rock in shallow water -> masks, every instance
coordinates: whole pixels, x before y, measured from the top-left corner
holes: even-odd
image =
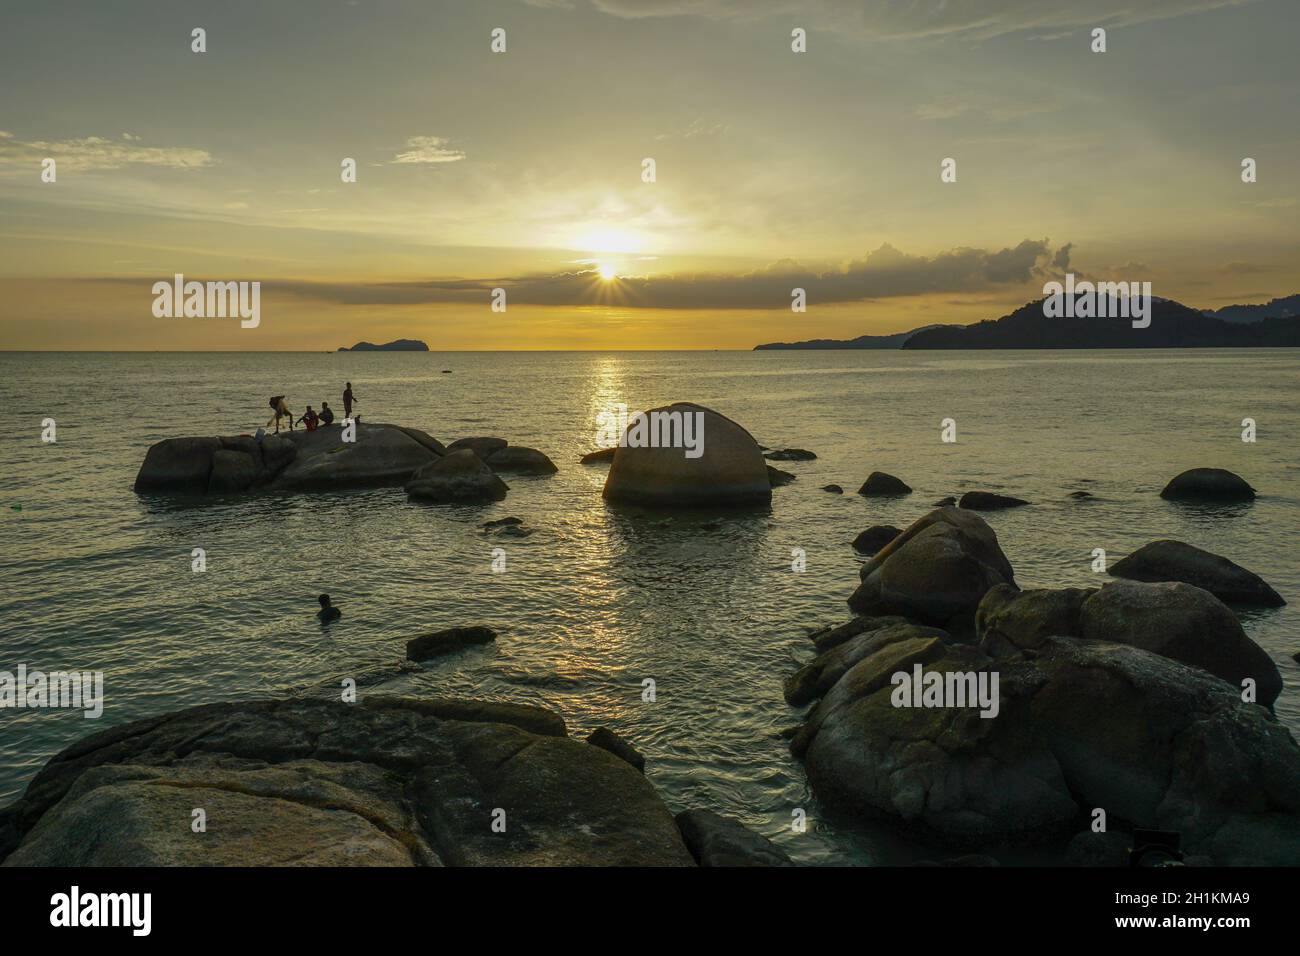
[[[1282,606],[1286,603],[1277,592],[1258,576],[1223,557],[1181,542],[1170,540],[1160,540],[1149,543],[1115,564],[1108,570],[1112,576],[1146,582],[1182,582],[1207,590],[1224,602],[1272,606]]]
[[[695,809],[680,812],[675,819],[684,840],[692,855],[701,867],[745,867],[764,866],[785,867],[794,866],[788,856],[770,840],[750,830],[741,823],[708,810]]]
[[[587,743],[601,748],[615,755],[640,771],[644,773],[645,759],[632,745],[609,729],[604,727],[599,727],[586,738]]]
[[[494,501],[503,499],[510,488],[475,453],[467,448],[454,451],[419,470],[405,486],[405,490],[414,497],[432,501],[456,503]]]
[[[474,646],[494,642],[497,635],[492,629],[484,626],[452,627],[451,628],[412,639],[406,643],[406,659],[413,661],[421,661],[454,652],[468,646]]]
[[[875,525],[858,534],[852,543],[854,550],[862,554],[873,555],[886,546],[903,531],[891,525]]]
[[[772,487],[779,487],[789,483],[795,481],[797,476],[791,473],[783,471],[771,466],[767,466],[767,471],[770,483]]]
[[[959,502],[959,507],[971,510],[999,510],[1027,505],[1031,503],[1019,498],[986,492],[975,491],[964,493]]]
[[[354,704],[312,699],[207,705],[106,730],[68,748],[49,762],[18,802],[0,812],[0,857],[6,866],[135,865],[608,865],[631,866],[693,865],[674,820],[644,776],[610,753],[566,737],[563,721],[551,712],[520,705],[373,697]],[[192,807],[210,807],[207,833],[195,834],[190,828]],[[490,824],[497,808],[506,811],[507,832],[494,833]]]
[[[900,496],[912,493],[912,488],[901,480],[891,475],[878,471],[870,474],[858,491],[859,495],[871,497],[882,496]]]
[[[750,507],[770,505],[772,489],[766,463],[754,439],[743,427],[711,409],[688,403],[678,403],[634,416],[614,457],[603,491],[605,498],[616,503],[662,507]],[[693,440],[698,443],[699,457],[689,457],[681,439],[689,415]]]
[[[545,475],[554,474],[559,470],[545,454],[535,449],[512,445],[491,453],[487,459],[487,464],[495,471]]]
[[[1243,478],[1227,470],[1215,468],[1196,468],[1184,472],[1171,479],[1159,495],[1164,499],[1183,500],[1249,501],[1256,497],[1256,491]]]

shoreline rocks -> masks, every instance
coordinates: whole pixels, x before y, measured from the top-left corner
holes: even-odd
[[[469,448],[463,447],[419,469],[405,486],[406,492],[413,497],[441,503],[467,503],[504,500],[509,489],[507,484]]]
[[[877,471],[871,473],[857,492],[860,495],[868,497],[877,497],[900,496],[911,494],[913,489],[900,479],[894,476]]]

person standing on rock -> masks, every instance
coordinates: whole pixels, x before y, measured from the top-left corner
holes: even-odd
[[[356,401],[353,394],[351,382],[346,382],[343,394],[343,398],[345,413],[344,418],[348,419],[352,418],[352,406]]]
[[[279,430],[281,417],[287,416],[289,423],[289,430],[293,431],[294,421],[292,414],[285,401],[285,395],[270,397],[269,404],[274,411],[273,418],[276,434]],[[270,420],[267,423],[268,428],[272,422]]]

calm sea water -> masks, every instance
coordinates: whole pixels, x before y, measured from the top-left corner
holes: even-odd
[[[1096,586],[1091,550],[1105,547],[1113,560],[1150,540],[1171,536],[1225,555],[1264,576],[1292,605],[1243,615],[1246,630],[1273,655],[1287,681],[1277,714],[1300,734],[1300,565],[1295,554],[1300,517],[1300,352],[1231,350],[1154,352],[804,353],[0,354],[0,402],[11,425],[0,433],[0,666],[104,670],[107,711],[97,723],[71,712],[7,710],[0,714],[0,802],[9,802],[51,755],[89,731],[189,705],[302,691],[352,675],[371,691],[532,701],[558,710],[576,737],[606,724],[647,754],[649,776],[673,810],[702,805],[738,817],[808,863],[899,862],[915,854],[882,829],[854,826],[821,808],[779,734],[799,718],[782,700],[781,679],[810,653],[809,628],[845,618],[859,563],[848,542],[872,523],[908,524],[940,497],[979,488],[1028,497],[1034,506],[989,516],[1023,586]],[[400,489],[185,503],[136,497],[130,487],[149,444],[168,436],[246,433],[265,421],[267,395],[286,392],[292,408],[340,402],[343,381],[352,380],[365,417],[421,427],[444,441],[485,433],[543,449],[561,468],[553,478],[512,477],[508,499],[488,507],[438,507],[409,502]],[[599,495],[607,469],[576,464],[595,444],[597,413],[621,401],[635,410],[676,400],[698,401],[737,419],[767,446],[812,448],[817,461],[780,464],[799,480],[775,491],[770,513],[638,515],[609,510]],[[1251,505],[1210,511],[1163,502],[1157,494],[1168,477],[1190,466],[1222,466],[1243,474],[1263,495]],[[400,674],[405,639],[436,629],[475,622],[498,629],[498,643]],[[898,475],[917,490],[905,500],[866,500],[852,493],[873,469]],[[513,514],[538,530],[528,539],[487,539],[479,524]],[[345,616],[326,632],[315,622],[315,595],[327,589]],[[56,419],[58,444],[41,444],[41,420]],[[791,832],[792,809],[808,810],[809,833]],[[940,443],[943,418],[957,420],[958,443]],[[1239,440],[1244,417],[1258,421],[1258,443]],[[191,573],[191,549],[207,550],[208,572]],[[491,548],[506,548],[507,572],[492,573]],[[657,681],[657,702],[641,703],[642,679]],[[807,572],[791,571],[791,549],[806,549]],[[818,490],[829,481],[845,486],[844,497]]]

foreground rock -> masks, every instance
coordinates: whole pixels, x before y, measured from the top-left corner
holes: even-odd
[[[1199,667],[1229,682],[1240,694],[1244,678],[1255,680],[1258,702],[1270,707],[1282,689],[1282,677],[1271,657],[1246,635],[1235,613],[1206,590],[1178,582],[1163,583],[1115,582],[1106,585],[1082,604],[1080,620],[1081,637],[1091,640],[1107,640],[1134,646]]]
[[[860,553],[870,555],[875,554],[888,544],[903,531],[891,525],[875,525],[858,534],[852,543],[854,550]]]
[[[858,491],[859,495],[871,497],[882,496],[900,496],[912,493],[912,488],[901,480],[891,475],[878,471],[870,474]]]
[[[167,439],[150,446],[133,487],[142,494],[236,494],[262,490],[277,491],[325,490],[398,484],[408,480],[415,471],[439,459],[441,444],[420,430],[385,424],[358,423],[355,432],[355,442],[344,442],[341,425],[324,426],[312,432],[301,430],[265,435],[261,441],[251,436]]]
[[[411,639],[406,644],[406,659],[418,662],[451,653],[470,646],[476,646],[494,642],[497,635],[492,629],[484,626],[469,626],[452,628]]]
[[[846,809],[884,815],[966,846],[1065,837],[1084,811],[1097,806],[1135,826],[1178,830],[1188,851],[1209,854],[1219,865],[1283,865],[1300,863],[1300,746],[1264,707],[1242,702],[1238,691],[1208,673],[1143,649],[1102,641],[1048,636],[1032,651],[994,661],[979,647],[951,644],[938,635],[896,633],[858,660],[830,687],[793,740],[792,750],[804,759],[809,779],[820,798]],[[894,706],[894,673],[912,674],[919,663],[923,672],[940,675],[944,685],[971,691],[962,705]],[[999,678],[995,715],[983,719],[977,692],[981,675],[987,687],[995,673]]]
[[[742,426],[712,410],[687,402],[651,410],[631,421],[612,462],[603,492],[606,499],[616,503],[668,507],[750,507],[770,505],[772,488],[765,461],[753,437]],[[687,457],[683,439],[686,416],[691,416],[692,435],[702,453],[696,458]],[[702,416],[702,430],[694,428],[696,414]],[[652,435],[657,445],[673,447],[648,447]]]
[[[311,699],[206,705],[94,734],[53,758],[32,782],[23,798],[0,812],[0,858],[6,866],[200,865],[553,866],[650,866],[694,864],[672,817],[643,775],[607,751],[568,738],[561,718],[547,710],[519,705],[374,697],[352,704]],[[207,810],[208,831],[197,835],[189,827],[194,806]],[[497,808],[505,812],[507,832],[494,834],[491,824]]]
[[[1214,468],[1199,468],[1186,471],[1171,479],[1159,495],[1164,499],[1177,500],[1248,501],[1256,497],[1256,490],[1239,476],[1227,470]]]
[[[743,824],[710,811],[697,809],[680,812],[675,819],[684,840],[693,857],[701,867],[786,867],[794,865],[787,855],[771,841],[747,828]]]
[[[1208,591],[1224,602],[1280,607],[1286,603],[1277,592],[1258,576],[1225,558],[1178,541],[1160,540],[1145,545],[1110,568],[1109,573],[1113,576],[1144,582],[1175,581],[1193,585]]]
[[[468,448],[453,451],[449,451],[448,455],[419,470],[405,486],[407,493],[414,497],[437,502],[452,503],[469,503],[502,500],[510,489],[478,455]]]
[[[959,507],[970,510],[998,510],[1023,506],[1030,504],[1028,501],[1015,497],[986,492],[975,491],[963,494],[959,502]]]
[[[862,583],[849,599],[850,609],[865,615],[901,615],[925,623],[965,633],[973,630],[975,611],[987,591],[999,583],[1014,585],[1014,573],[991,527],[978,516],[950,506],[930,512],[885,546],[861,570]]]

